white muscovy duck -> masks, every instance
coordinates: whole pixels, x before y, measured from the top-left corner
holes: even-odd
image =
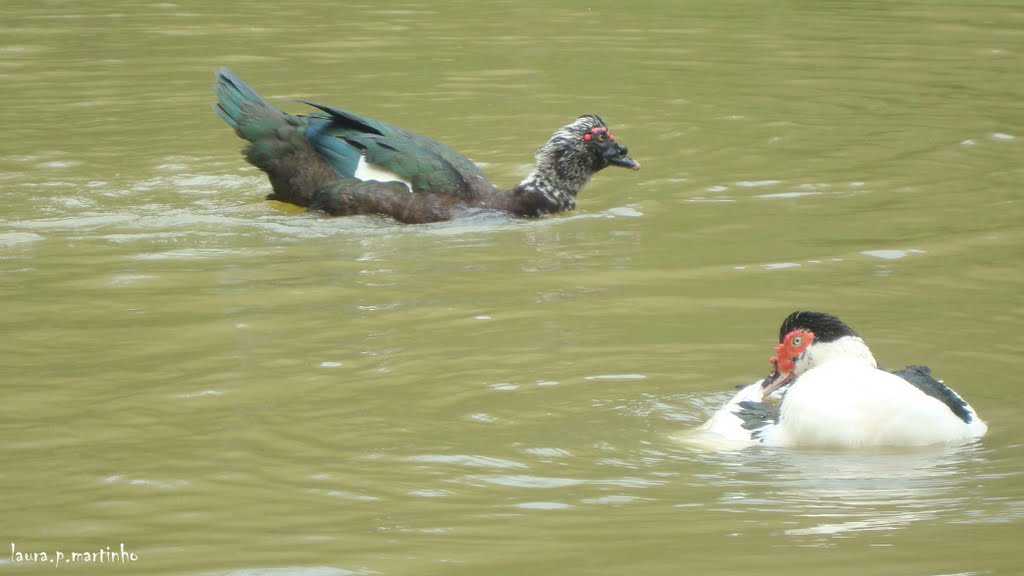
[[[699,430],[729,439],[780,446],[806,445],[848,447],[885,446],[920,446],[932,444],[966,442],[983,436],[988,429],[972,407],[950,388],[932,377],[929,368],[914,365],[892,373],[880,369],[864,340],[836,316],[820,312],[798,311],[787,317],[781,325],[778,345],[771,359],[773,369],[767,378],[743,388]]]

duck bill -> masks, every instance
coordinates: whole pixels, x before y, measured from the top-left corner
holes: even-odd
[[[627,168],[637,171],[641,168],[640,164],[626,155],[608,157],[609,165]]]
[[[780,372],[776,366],[771,372],[762,382],[762,397],[766,398],[772,393],[790,383],[796,376],[791,372]]]

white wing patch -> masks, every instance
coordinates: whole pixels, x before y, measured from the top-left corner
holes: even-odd
[[[410,182],[402,178],[393,172],[367,162],[364,157],[360,157],[356,170],[354,172],[354,177],[360,180],[365,181],[373,180],[381,182],[400,182],[406,185],[410,192],[412,192],[412,186]]]

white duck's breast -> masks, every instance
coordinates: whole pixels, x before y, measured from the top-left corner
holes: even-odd
[[[969,440],[983,435],[986,429],[985,424],[975,417],[971,423],[966,423],[940,401],[925,394],[898,376],[867,366],[860,362],[836,360],[802,374],[787,393],[782,404],[779,425],[768,427],[763,436],[764,443],[778,446],[813,445],[854,447],[863,446],[913,446]]]

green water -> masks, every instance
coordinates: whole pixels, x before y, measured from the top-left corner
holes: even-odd
[[[572,2],[551,6],[518,3],[211,3],[9,2],[0,21],[0,202],[0,371],[0,573],[50,573],[53,565],[16,560],[14,553],[129,550],[134,562],[63,565],[69,573],[335,576],[353,574],[799,574],[876,575],[1017,574],[1024,513],[1020,364],[1024,79],[1024,13],[1014,1],[906,2]],[[576,212],[531,222],[490,215],[414,228],[372,218],[326,219],[262,200],[270,184],[238,156],[242,144],[210,109],[212,71],[227,65],[282,107],[300,112],[299,98],[345,107],[436,138],[473,158],[498,185],[513,185],[529,171],[533,151],[556,129],[582,113],[600,113],[644,170],[605,170],[580,195]],[[861,332],[884,364],[926,363],[971,402],[991,427],[981,444],[958,449],[857,453],[786,450],[703,451],[676,441],[726,399],[734,386],[763,376],[781,318],[797,308],[833,311]]]

